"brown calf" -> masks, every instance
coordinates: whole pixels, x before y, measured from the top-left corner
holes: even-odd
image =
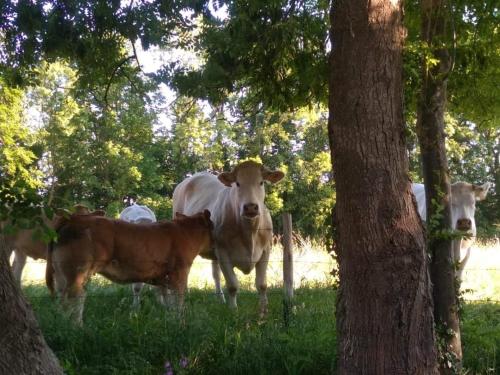
[[[209,210],[189,216],[180,214],[172,221],[142,224],[136,224],[108,218],[85,215],[72,215],[58,230],[58,242],[49,247],[46,276],[47,285],[53,294],[56,289],[61,298],[64,306],[78,323],[82,323],[85,284],[94,273],[98,273],[115,282],[122,283],[142,282],[158,286],[166,297],[167,289],[173,290],[178,299],[177,304],[182,307],[189,272],[194,258],[201,252],[207,251],[212,245],[212,224]]]
[[[33,229],[21,229],[12,235],[6,235],[5,238],[7,246],[7,256],[10,257],[11,253],[14,252],[15,256],[12,266],[12,271],[15,279],[20,287],[21,283],[22,274],[28,256],[34,259],[47,259],[47,244],[40,239],[34,236],[35,230]],[[45,218],[45,223],[49,228],[53,228],[57,227],[59,222],[63,219],[63,216],[70,215],[69,211],[63,210],[58,210],[57,214],[50,220]],[[105,212],[101,210],[98,210],[91,213],[86,206],[78,204],[73,207],[74,214],[88,214],[104,216]],[[0,223],[1,228],[5,223]]]

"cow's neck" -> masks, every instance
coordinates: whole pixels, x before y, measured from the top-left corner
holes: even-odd
[[[240,217],[239,226],[241,235],[241,239],[249,255],[251,257],[258,243],[258,237],[259,227],[261,220],[260,216],[253,220],[247,220]]]

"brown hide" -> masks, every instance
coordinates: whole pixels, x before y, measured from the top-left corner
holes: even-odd
[[[34,259],[47,259],[47,244],[40,239],[34,236],[34,229],[22,229],[17,231],[14,235],[10,235],[6,236],[7,248],[11,251],[18,251]],[[82,214],[91,215],[104,216],[105,212],[102,210],[98,210],[91,212],[84,205],[74,205],[75,214],[84,215]],[[47,226],[53,229],[56,229],[64,219],[60,214],[56,214],[52,220],[46,222]]]
[[[21,284],[22,273],[28,256],[35,259],[47,259],[47,244],[35,236],[34,237],[35,229],[29,229],[27,230],[19,230],[13,235],[5,236],[8,254],[9,258],[12,252],[15,251],[15,258],[11,268],[15,279],[20,286]],[[55,216],[49,221],[46,217],[44,220],[45,224],[50,228],[55,229],[64,221],[66,217],[72,214],[66,210],[58,210]],[[104,216],[105,212],[101,210],[90,212],[86,206],[77,204],[73,208],[74,214],[83,214]]]
[[[92,274],[98,273],[115,282],[122,283],[143,282],[175,290],[182,295],[186,287],[188,274],[194,259],[201,251],[205,251],[212,246],[210,212],[206,210],[191,216],[178,215],[175,220],[155,223],[136,224],[104,217],[85,215],[73,215],[66,220],[58,230],[58,241],[49,252],[47,268],[47,286],[53,291],[55,278],[55,286],[64,298],[81,297],[83,293],[83,286]]]

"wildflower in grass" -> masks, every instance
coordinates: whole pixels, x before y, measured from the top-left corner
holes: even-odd
[[[187,358],[183,356],[183,358],[182,356],[179,362],[180,367],[184,369],[187,368],[189,363],[188,358]]]
[[[165,368],[166,372],[165,371],[164,375],[174,375],[174,372],[171,364],[168,360],[165,364]]]

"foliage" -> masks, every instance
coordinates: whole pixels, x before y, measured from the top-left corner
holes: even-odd
[[[178,65],[165,71],[165,78],[171,81],[181,92],[190,96],[207,99],[213,103],[222,104],[229,94],[249,89],[248,95],[254,103],[262,102],[273,108],[282,109],[297,108],[316,101],[326,102],[327,97],[328,47],[327,37],[329,1],[296,1],[285,0],[275,1],[260,0],[256,1],[215,1],[218,7],[227,6],[227,18],[219,19],[207,12],[203,12],[201,31],[194,38],[194,42],[199,50],[203,51],[205,59],[203,66],[196,70],[190,70]]]
[[[324,237],[329,232],[331,210],[335,200],[328,147],[324,104],[327,98],[329,1],[196,1],[151,2],[83,1],[56,2],[7,2],[0,7],[0,71],[5,89],[22,82],[24,102],[10,107],[7,116],[24,132],[22,146],[13,151],[29,178],[16,178],[17,184],[39,182],[31,197],[40,204],[42,200],[56,206],[69,206],[76,202],[107,209],[111,216],[121,211],[123,196],[131,196],[161,209],[160,217],[170,217],[170,196],[176,184],[188,174],[203,170],[227,170],[239,160],[259,156],[269,167],[285,169],[287,180],[268,189],[268,205],[275,217],[283,210],[292,211],[297,229],[305,235]],[[480,1],[462,0],[453,4],[453,27],[456,34],[454,51],[455,67],[449,77],[448,151],[452,177],[472,182],[500,181],[495,159],[498,152],[498,111],[497,90],[499,49],[489,48],[498,44],[498,11],[491,0]],[[418,96],[420,61],[430,52],[420,42],[420,17],[418,1],[407,1],[405,22],[409,32],[405,50],[406,114],[408,147],[413,179],[418,180],[420,173],[414,128],[415,100]],[[179,62],[165,66],[152,80],[141,69],[141,60],[135,49],[140,44],[144,50],[152,46],[185,48],[200,56],[200,63],[187,66]],[[490,236],[498,235],[500,195],[497,188],[478,208],[478,231]],[[163,100],[156,90],[158,79],[179,90],[168,124],[160,124],[158,118]],[[223,8],[227,11],[218,19],[211,10]],[[22,105],[32,108],[23,114]]]
[[[174,29],[179,34],[190,27],[181,12],[188,5],[183,1],[168,2],[160,1],[136,2],[132,1],[127,5],[117,0],[108,1],[104,0],[92,1],[75,0],[63,1],[41,0],[33,1],[22,0],[2,3],[0,7],[0,68],[13,84],[26,84],[32,81],[30,71],[37,66],[40,60],[54,61],[59,58],[68,59],[78,67],[80,87],[90,90],[100,87],[106,87],[113,78],[131,76],[139,67],[133,67],[133,63],[137,58],[135,52],[129,54],[126,47],[139,41],[145,49],[152,45],[166,45]],[[201,9],[202,5],[196,2],[187,2],[196,9]],[[105,94],[101,99],[106,100]]]
[[[25,228],[33,225],[32,218],[37,224],[42,225],[41,214],[41,202],[36,190],[41,187],[40,173],[35,167],[34,163],[36,159],[34,154],[30,148],[34,140],[23,122],[22,110],[23,91],[11,88],[0,78],[0,223],[9,217],[10,223],[0,228],[4,231],[15,230],[14,226]],[[51,212],[47,210],[47,215],[51,217]]]

